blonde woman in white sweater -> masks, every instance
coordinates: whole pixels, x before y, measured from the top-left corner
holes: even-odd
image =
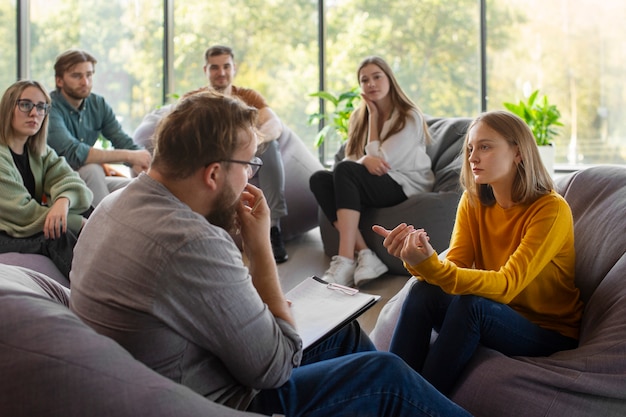
[[[381,57],[371,56],[362,61],[357,72],[363,101],[350,117],[346,156],[332,171],[320,171],[313,174],[310,180],[310,187],[323,211],[339,233],[339,250],[323,277],[327,281],[347,285],[360,285],[385,273],[389,269],[367,246],[359,229],[361,211],[367,207],[379,208],[397,205],[412,195],[431,190],[434,182],[430,159],[426,152],[430,137],[422,114],[419,109],[403,92],[388,64]]]

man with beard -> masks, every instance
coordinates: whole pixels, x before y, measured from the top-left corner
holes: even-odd
[[[134,143],[131,137],[124,132],[112,109],[103,97],[91,92],[96,59],[87,52],[79,50],[67,50],[57,57],[55,65],[55,74],[56,90],[51,92],[52,106],[49,117],[48,144],[76,170],[94,194],[93,205],[96,206],[111,192],[127,185],[130,180],[122,177],[106,176],[102,164],[111,163],[122,163],[128,165],[137,174],[148,169],[151,154]],[[100,136],[110,141],[114,149],[98,149],[93,147]]]
[[[267,415],[310,416],[350,415],[369,416],[446,416],[469,415],[434,389],[395,355],[377,351],[355,321],[304,354],[287,299],[282,292],[269,238],[270,210],[261,190],[247,182],[262,166],[257,157],[256,110],[237,99],[214,92],[199,92],[182,99],[157,127],[152,166],[121,191],[109,196],[96,209],[78,239],[71,275],[72,289],[70,307],[86,324],[117,341],[136,358],[158,372],[210,399],[231,407]],[[248,267],[229,232],[240,232]]]
[[[285,183],[285,175],[283,163],[277,140],[283,132],[283,124],[275,112],[271,109],[262,95],[253,89],[239,87],[232,84],[236,73],[233,50],[229,46],[215,45],[208,48],[204,53],[205,64],[203,68],[210,88],[226,95],[238,97],[248,105],[258,110],[257,127],[260,133],[261,142],[257,151],[257,156],[263,161],[265,168],[258,175],[259,185],[267,199],[270,209],[271,226],[270,234],[274,258],[277,263],[288,261],[288,255],[285,248],[280,227],[281,218],[287,215],[287,205],[284,193]]]

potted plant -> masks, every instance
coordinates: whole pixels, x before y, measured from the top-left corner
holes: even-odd
[[[561,114],[556,105],[550,104],[545,94],[542,99],[536,100],[539,94],[539,90],[535,90],[526,101],[520,100],[518,104],[506,102],[502,104],[506,107],[505,108],[523,119],[529,126],[535,138],[542,160],[544,164],[551,174],[554,174],[554,169],[555,149],[553,140],[558,134],[557,126],[564,126],[560,121]]]
[[[311,125],[318,123],[322,120],[328,123],[319,131],[315,139],[315,146],[318,147],[327,139],[337,136],[342,144],[348,137],[348,123],[350,116],[361,98],[359,88],[355,87],[336,96],[326,91],[320,91],[309,95],[323,99],[333,104],[333,110],[322,113],[315,113],[308,116],[308,123]]]

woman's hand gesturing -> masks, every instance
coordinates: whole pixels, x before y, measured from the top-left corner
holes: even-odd
[[[388,230],[381,226],[375,225],[371,228],[374,232],[385,238],[383,244],[390,254],[401,259],[408,265],[415,265],[427,259],[435,252],[429,242],[429,238],[424,229],[415,229],[413,226],[402,223],[392,230]]]

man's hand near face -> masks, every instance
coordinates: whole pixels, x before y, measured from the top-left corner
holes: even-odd
[[[273,315],[286,321],[295,326],[295,322],[281,288],[275,261],[274,261],[269,232],[270,226],[270,210],[261,190],[251,184],[247,184],[243,192],[237,209],[240,231],[242,237],[244,252],[249,261],[249,269],[253,284],[262,299],[268,306]]]
[[[237,210],[241,235],[243,240],[245,253],[251,261],[257,252],[261,252],[266,249],[272,250],[269,239],[270,217],[270,211],[261,189],[251,184],[247,184],[242,194],[240,203]]]

